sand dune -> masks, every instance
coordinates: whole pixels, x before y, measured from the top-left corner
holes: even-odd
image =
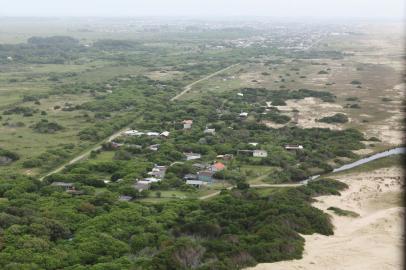
[[[327,269],[335,270],[342,269],[359,270],[363,269],[376,270],[402,269],[402,255],[404,235],[403,226],[404,207],[400,206],[400,199],[403,182],[403,173],[401,169],[394,167],[362,173],[343,174],[334,178],[350,185],[349,189],[343,192],[341,196],[320,196],[314,206],[324,210],[332,215],[332,221],[335,227],[335,235],[330,237],[319,235],[302,236],[306,239],[305,251],[302,259],[275,263],[262,264],[249,269],[254,270],[316,270]],[[331,206],[335,206],[340,208],[357,212],[361,216],[356,218],[338,216],[326,209]]]

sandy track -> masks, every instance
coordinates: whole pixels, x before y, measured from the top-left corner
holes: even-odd
[[[71,165],[83,159],[84,159],[90,155],[92,151],[97,151],[101,149],[104,142],[110,142],[119,137],[124,131],[128,130],[127,126],[126,128],[120,130],[108,137],[107,139],[100,142],[90,149],[79,155],[67,162],[53,170],[49,172],[40,178],[41,182],[46,177],[59,172],[61,171],[69,165]]]
[[[331,269],[333,270],[344,269],[357,270],[361,269],[376,270],[402,269],[403,231],[403,225],[404,207],[399,206],[400,197],[403,180],[403,173],[401,169],[394,167],[369,172],[342,174],[334,178],[350,185],[349,189],[343,192],[341,196],[320,196],[314,206],[326,211],[332,215],[332,221],[335,227],[335,235],[329,237],[316,234],[308,236],[303,236],[306,240],[305,251],[302,259],[268,264],[262,264],[249,269],[254,270],[307,270]],[[354,211],[361,215],[357,218],[341,217],[336,215],[326,209],[332,205],[343,209]]]
[[[170,101],[174,101],[178,99],[190,91],[191,91],[193,86],[201,82],[211,78],[217,75],[234,67],[240,64],[241,63],[237,63],[215,72],[186,86],[185,87],[183,91],[174,97],[170,99]]]

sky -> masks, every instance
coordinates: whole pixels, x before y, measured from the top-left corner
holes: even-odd
[[[0,16],[19,16],[42,17],[74,16],[83,17],[89,16],[104,17],[155,16],[179,16],[202,17],[237,16],[295,17],[343,18],[379,18],[402,19],[405,12],[405,0],[0,0]]]

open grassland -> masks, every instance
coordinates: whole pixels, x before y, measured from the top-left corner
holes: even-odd
[[[304,128],[318,127],[335,129],[356,128],[364,132],[367,137],[376,137],[382,141],[368,144],[369,150],[364,151],[365,154],[402,144],[404,138],[402,133],[405,131],[402,99],[404,101],[405,85],[402,81],[403,48],[399,38],[400,34],[399,29],[391,30],[392,35],[387,33],[385,29],[379,28],[374,29],[370,32],[365,32],[360,36],[340,36],[339,38],[332,36],[324,40],[313,49],[318,50],[328,49],[341,51],[346,55],[341,59],[316,59],[262,58],[247,62],[196,85],[182,98],[193,100],[197,96],[209,92],[227,92],[239,88],[263,88],[284,91],[304,88],[313,90],[326,91],[333,93],[337,98],[335,103],[324,103],[316,98],[307,98],[303,100],[289,100],[285,106],[277,106],[283,113],[292,117],[297,117],[297,125]],[[349,122],[341,124],[316,122],[322,117],[331,116],[337,113],[345,114],[349,118]],[[269,122],[269,126],[279,128],[285,125]]]

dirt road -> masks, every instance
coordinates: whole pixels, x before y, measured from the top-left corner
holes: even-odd
[[[100,149],[101,149],[103,143],[112,141],[121,135],[124,131],[128,130],[127,126],[126,128],[123,129],[115,133],[106,139],[100,142],[92,148],[89,150],[87,150],[83,153],[67,162],[55,169],[49,172],[45,175],[40,178],[41,181],[46,177],[55,173],[57,173],[61,171],[67,166],[75,163],[89,156],[92,151],[96,151]]]
[[[171,101],[174,101],[178,99],[191,90],[193,86],[201,82],[211,78],[223,72],[236,66],[240,64],[241,63],[237,63],[237,64],[232,65],[211,74],[190,84],[186,86],[185,87],[183,91],[171,99]]]

